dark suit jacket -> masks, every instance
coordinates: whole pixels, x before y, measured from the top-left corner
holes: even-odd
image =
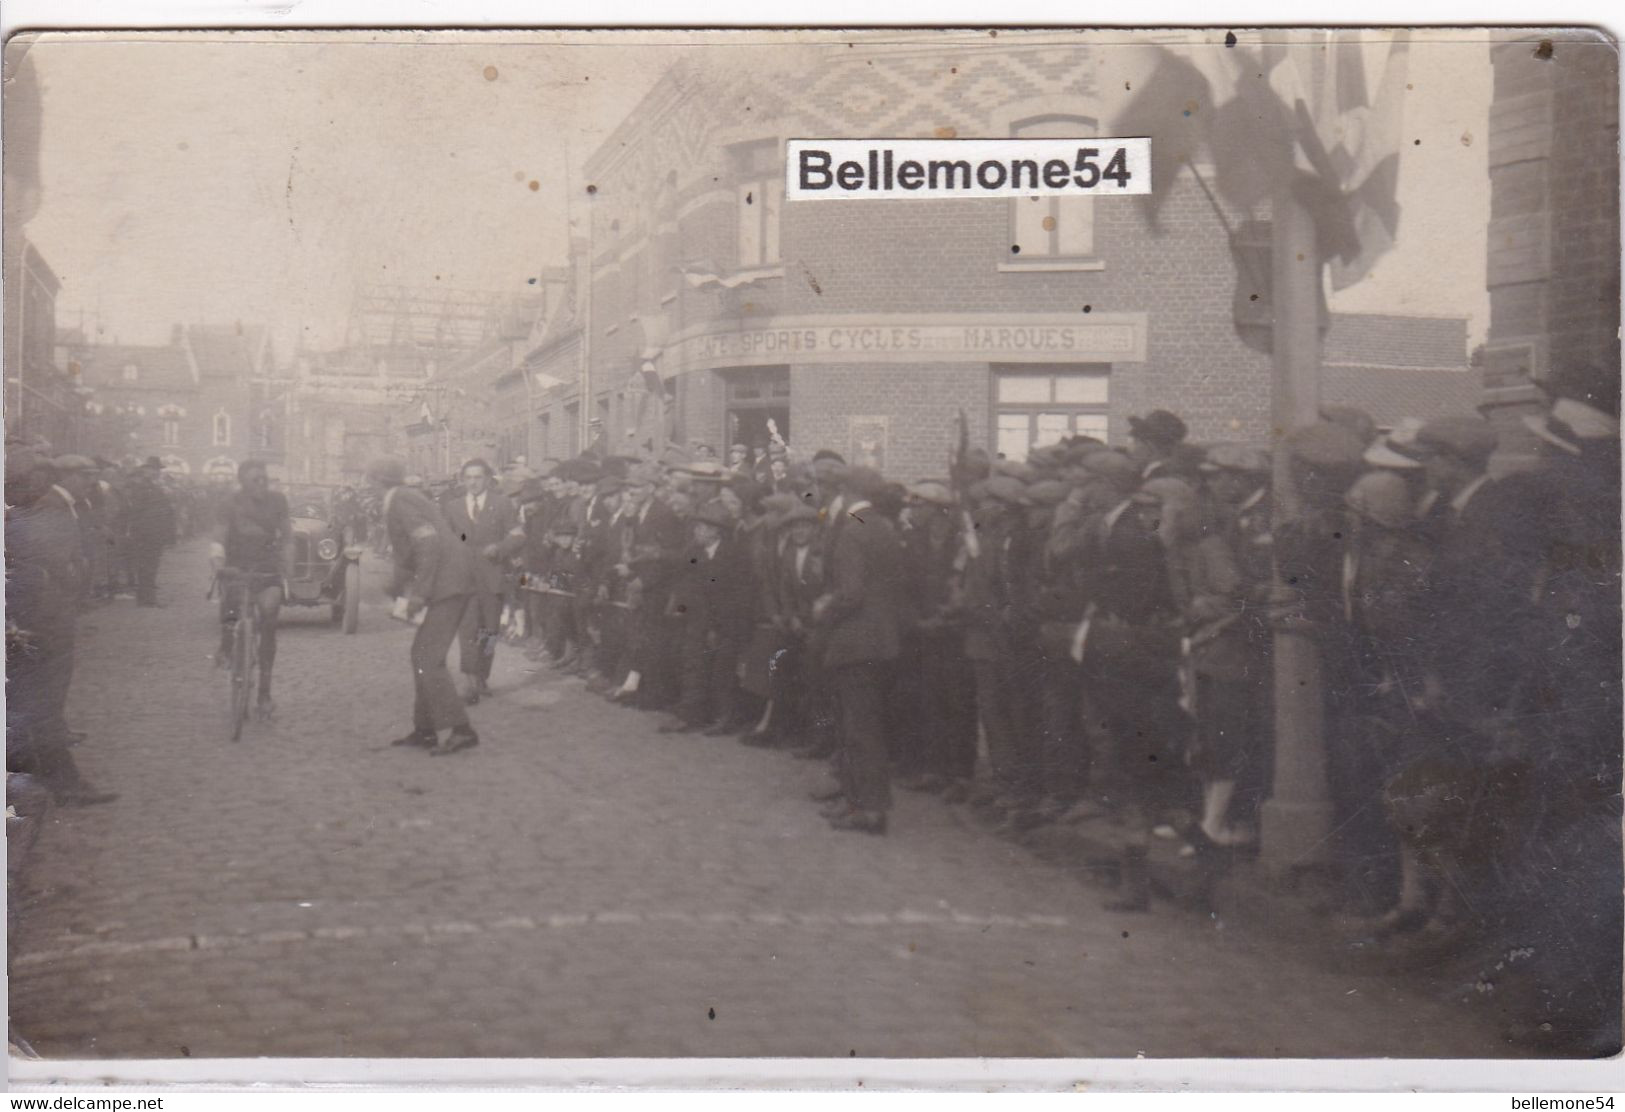
[[[466,496],[459,492],[444,503],[445,516],[454,534],[466,547],[476,590],[485,593],[499,593],[503,591],[504,561],[524,548],[525,536],[514,502],[494,488],[486,492],[484,505],[476,520],[469,517]],[[494,544],[501,548],[501,555],[494,562],[483,555],[484,548]]]
[[[66,500],[54,490],[48,490],[34,505],[11,515],[6,522],[7,592],[8,619],[23,629],[40,630],[73,623],[84,584],[84,566],[81,525]]]
[[[1525,646],[1519,643],[1531,606],[1536,570],[1512,541],[1521,541],[1531,525],[1517,503],[1515,485],[1491,481],[1476,491],[1459,514],[1442,498],[1423,527],[1432,530],[1436,545],[1429,590],[1421,598],[1426,611],[1422,627],[1430,632],[1435,666],[1458,715],[1474,718],[1504,705],[1518,683]]]
[[[742,640],[748,635],[752,610],[753,582],[740,543],[732,537],[724,537],[719,543],[714,555],[708,556],[705,549],[696,545],[688,550],[685,568],[673,596],[683,608],[681,613],[690,630],[706,632],[714,631],[727,640]]]
[[[830,574],[832,600],[825,616],[828,627],[822,662],[826,668],[890,661],[898,657],[901,609],[901,551],[895,525],[877,511],[862,513],[863,521],[850,520],[837,531]]]
[[[142,478],[131,483],[126,519],[130,541],[138,547],[159,547],[175,543],[176,538],[176,515],[170,499],[156,481]]]
[[[475,582],[468,560],[468,547],[459,540],[434,502],[418,491],[404,486],[396,486],[386,496],[385,524],[394,556],[394,575],[390,592],[395,595],[408,594],[432,602],[474,592]]]

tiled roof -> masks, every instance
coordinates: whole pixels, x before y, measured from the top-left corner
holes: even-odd
[[[187,339],[201,376],[243,378],[257,373],[264,333],[263,325],[238,325],[228,326],[203,325],[187,327]]]
[[[82,368],[81,379],[83,385],[100,388],[191,389],[194,384],[185,350],[177,346],[93,345],[78,350],[74,356]],[[137,367],[137,378],[132,382],[124,380],[124,369],[128,364]]]
[[[1330,364],[1369,364],[1392,367],[1466,367],[1466,318],[1409,316],[1385,314],[1337,313],[1332,315],[1329,330],[1324,339],[1323,362]]]
[[[1324,404],[1352,405],[1369,413],[1380,427],[1391,427],[1404,417],[1428,418],[1448,414],[1473,414],[1482,399],[1482,373],[1476,368],[1410,368],[1349,364],[1328,364],[1323,366],[1321,398]]]
[[[1330,327],[1324,339],[1321,394],[1324,404],[1354,405],[1370,414],[1380,426],[1390,427],[1403,417],[1427,418],[1450,413],[1472,414],[1482,399],[1483,375],[1478,369],[1469,367],[1466,352],[1466,320],[1462,318],[1342,313],[1332,315]]]

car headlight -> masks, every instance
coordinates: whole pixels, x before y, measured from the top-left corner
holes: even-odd
[[[336,540],[332,538],[326,538],[319,542],[316,549],[318,557],[325,561],[331,561],[337,557],[339,550],[339,546]]]

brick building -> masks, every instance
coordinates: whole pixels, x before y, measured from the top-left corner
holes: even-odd
[[[859,47],[820,54],[816,65],[733,74],[715,64],[673,67],[585,165],[582,187],[590,213],[590,300],[542,344],[583,346],[583,378],[542,397],[535,412],[550,456],[599,443],[624,452],[661,439],[714,444],[765,441],[769,423],[801,450],[831,447],[905,478],[942,473],[961,410],[968,416],[973,441],[1013,456],[1076,431],[1122,441],[1128,415],[1164,405],[1186,416],[1195,439],[1266,439],[1271,375],[1268,357],[1242,341],[1234,325],[1236,266],[1224,226],[1189,168],[1168,187],[1154,226],[1131,198],[783,202],[783,142],[790,137],[1108,135],[1120,100],[1097,87],[1098,59],[1087,47],[1001,44],[996,48]],[[1326,377],[1325,402],[1369,400],[1416,415],[1471,405],[1478,387],[1466,364],[1463,322],[1382,317],[1341,320],[1331,327],[1340,366]],[[1374,394],[1358,368],[1379,367],[1399,391]],[[1232,226],[1266,214],[1226,212]]]
[[[56,302],[61,283],[38,250],[20,234],[6,236],[4,256],[5,325],[5,425],[7,436],[39,437],[63,450],[75,447],[80,400],[73,389],[77,385],[56,356]]]
[[[120,418],[119,445],[97,445],[104,454],[140,458],[155,454],[176,474],[223,480],[235,478],[237,465],[249,458],[261,459],[274,466],[282,464],[285,429],[283,407],[268,332],[261,325],[184,326],[174,325],[168,345],[135,345],[88,342],[82,332],[65,330],[57,336],[64,365],[73,369],[87,396],[91,416]]]
[[[1540,403],[1532,386],[1556,368],[1594,368],[1612,377],[1616,391],[1620,361],[1620,250],[1618,132],[1619,80],[1617,45],[1595,31],[1553,36],[1535,35],[1491,47],[1494,78],[1489,134],[1491,217],[1487,239],[1490,324],[1484,355],[1487,408],[1515,453],[1533,448],[1517,418]]]

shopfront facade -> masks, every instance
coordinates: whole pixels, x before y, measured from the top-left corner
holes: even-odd
[[[1129,415],[1164,406],[1181,413],[1197,440],[1267,440],[1271,370],[1267,356],[1243,343],[1236,333],[1237,270],[1226,228],[1268,215],[1217,209],[1190,166],[1160,192],[1155,218],[1140,198],[784,201],[783,149],[788,137],[1108,135],[1117,101],[1101,93],[1097,60],[1087,47],[1022,46],[987,55],[961,50],[850,51],[766,74],[674,69],[584,166],[591,233],[578,265],[590,266],[590,291],[575,315],[586,344],[580,395],[591,399],[584,412],[565,413],[563,391],[536,414],[554,429],[574,420],[580,445],[639,455],[664,442],[726,450],[734,442],[758,448],[777,435],[805,457],[824,447],[906,479],[942,475],[963,414],[973,444],[1016,459],[1037,446],[1080,433],[1122,444]]]

